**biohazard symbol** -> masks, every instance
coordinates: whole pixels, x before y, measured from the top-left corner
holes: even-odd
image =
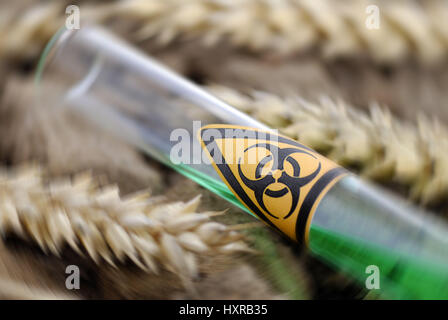
[[[290,217],[297,207],[300,195],[300,188],[314,179],[319,173],[321,169],[321,163],[319,162],[317,169],[310,174],[304,177],[300,177],[301,166],[291,155],[297,153],[304,153],[318,160],[314,155],[306,151],[295,148],[280,148],[271,144],[259,143],[247,148],[245,152],[253,148],[265,148],[270,153],[261,160],[256,167],[255,172],[255,179],[250,179],[245,176],[241,167],[241,158],[239,159],[238,168],[238,172],[243,183],[254,192],[255,197],[260,207],[273,218],[277,219],[280,218],[267,209],[264,200],[265,196],[269,197],[278,198],[282,197],[289,193],[291,194],[292,202],[288,213],[283,219]],[[284,187],[280,189],[270,189],[269,187],[274,184],[282,184]],[[289,163],[292,168],[292,174],[285,170],[285,163]],[[270,168],[266,168],[270,163]]]
[[[308,239],[311,222],[320,202],[328,191],[343,177],[347,174],[345,170],[308,147],[299,142],[271,131],[231,125],[211,124],[201,128],[198,134],[198,139],[216,171],[234,197],[230,196],[225,189],[221,189],[226,199],[235,200],[242,204],[252,214],[292,239],[300,242]]]

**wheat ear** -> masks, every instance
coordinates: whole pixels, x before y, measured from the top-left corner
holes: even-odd
[[[378,104],[372,104],[369,113],[357,110],[341,100],[336,101],[326,97],[321,98],[320,103],[313,103],[296,96],[282,97],[264,92],[255,91],[247,95],[226,87],[212,86],[207,89],[234,106],[287,135],[319,151],[338,163],[358,170],[360,174],[376,181],[388,183],[392,180],[408,187],[412,198],[427,205],[435,204],[448,197],[448,130],[436,121],[431,121],[420,115],[416,125],[398,120],[385,108],[381,108]]]
[[[366,27],[367,14],[366,9],[372,2],[365,0],[348,0],[344,1],[324,0],[240,0],[230,1],[208,0],[163,0],[120,0],[104,5],[82,6],[82,17],[98,21],[128,20],[142,25],[134,36],[141,40],[156,36],[161,44],[166,44],[178,37],[201,38],[206,45],[213,45],[226,38],[235,46],[249,48],[255,51],[271,51],[283,54],[290,54],[305,51],[310,48],[319,48],[325,57],[349,56],[366,54],[379,62],[395,63],[407,56],[415,56],[424,62],[435,62],[444,58],[448,50],[448,4],[442,0],[418,2],[414,1],[379,1],[375,3],[380,11],[380,29],[370,29]],[[40,42],[47,40],[64,22],[64,9],[60,3],[49,2],[32,8],[18,19],[3,17],[0,21],[0,31],[0,52],[13,57],[34,51]]]
[[[285,54],[303,51],[315,46],[321,49],[325,57],[333,57],[367,53],[380,62],[396,62],[408,55],[414,55],[426,62],[433,62],[445,57],[448,47],[448,26],[439,20],[446,21],[448,14],[448,5],[442,1],[431,1],[419,5],[414,1],[381,1],[375,2],[380,11],[380,29],[370,29],[366,27],[367,14],[366,9],[372,2],[365,0],[334,1],[330,0],[248,0],[230,1],[196,0],[187,2],[180,0],[157,1],[137,0],[122,0],[113,4],[117,15],[128,15],[141,20],[143,25],[139,33],[140,39],[155,36],[163,43],[168,43],[178,35],[202,38],[205,44],[212,45],[224,38],[229,39],[234,45],[247,47],[256,51],[269,50]]]
[[[145,271],[157,273],[161,266],[177,274],[183,278],[194,279],[198,272],[198,259],[200,255],[228,254],[240,251],[251,251],[242,240],[242,235],[230,227],[210,220],[217,212],[196,213],[200,200],[199,196],[188,202],[164,203],[160,197],[150,197],[144,192],[120,198],[118,189],[113,186],[98,188],[89,174],[78,175],[73,178],[44,183],[41,171],[33,167],[27,167],[12,173],[3,173],[0,182],[0,230],[4,236],[14,234],[33,241],[45,252],[59,255],[66,244],[81,255],[88,255],[97,265],[103,261],[115,267],[118,262],[124,263],[128,259]]]

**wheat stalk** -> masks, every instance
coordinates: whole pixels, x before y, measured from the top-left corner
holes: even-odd
[[[225,39],[237,47],[244,47],[257,51],[270,51],[282,54],[289,54],[306,51],[311,48],[319,48],[325,58],[366,54],[379,62],[395,63],[407,56],[415,56],[424,62],[435,62],[444,58],[448,50],[448,4],[441,0],[419,2],[413,1],[386,1],[348,0],[344,1],[322,0],[241,0],[232,1],[208,0],[192,0],[186,2],[182,0],[120,0],[104,5],[81,5],[81,13],[83,18],[99,22],[110,21],[131,21],[141,26],[133,36],[140,40],[156,37],[161,44],[168,44],[178,37],[199,38],[207,45],[213,45]],[[0,19],[0,56],[16,57],[25,54],[32,55],[64,22],[64,8],[62,3],[49,2],[31,8],[18,18],[10,18],[4,11]],[[367,16],[366,9],[369,4],[376,4],[380,10],[381,23],[379,29],[368,29],[365,25]]]
[[[0,181],[0,231],[5,237],[11,234],[33,241],[45,252],[60,255],[65,246],[69,246],[80,255],[90,257],[97,265],[104,261],[116,268],[118,262],[123,263],[129,260],[142,269],[148,272],[158,273],[161,266],[175,273],[184,279],[194,279],[198,274],[198,260],[201,255],[226,254],[242,251],[251,251],[242,240],[242,235],[236,231],[240,226],[231,227],[209,220],[220,213],[214,212],[195,213],[200,201],[199,196],[188,202],[164,203],[160,197],[148,197],[146,191],[121,198],[118,189],[113,186],[99,188],[88,174],[76,175],[72,180],[66,179],[44,183],[42,172],[35,167],[25,167],[12,173],[3,171]]]
[[[313,103],[296,96],[281,97],[265,92],[255,91],[247,95],[226,87],[218,86],[211,86],[207,89],[225,101],[274,128],[278,128],[283,133],[319,151],[338,163],[358,170],[360,174],[376,181],[388,183],[392,180],[409,188],[411,198],[426,205],[434,205],[448,196],[448,130],[435,120],[431,121],[422,115],[418,117],[417,125],[398,120],[385,108],[381,108],[378,104],[372,104],[368,113],[357,110],[341,100],[336,101],[323,96],[319,103]]]

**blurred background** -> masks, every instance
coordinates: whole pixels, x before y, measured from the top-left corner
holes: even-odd
[[[447,219],[448,169],[448,2],[441,0],[414,1],[334,0],[169,0],[65,1],[0,0],[0,157],[2,172],[1,195],[0,298],[119,298],[142,299],[148,298],[253,299],[379,299],[382,294],[367,290],[348,276],[331,268],[266,228],[251,225],[252,219],[213,194],[119,141],[92,127],[55,105],[50,97],[36,93],[34,78],[40,55],[46,44],[58,29],[68,23],[72,25],[79,12],[80,25],[100,24],[229,103],[259,120],[306,144],[344,166],[438,216]],[[159,225],[157,231],[142,225],[134,229],[118,215],[135,210],[135,202]],[[80,290],[66,290],[67,265],[77,265],[81,271]],[[169,212],[175,217],[184,214],[197,223],[192,227],[170,225],[157,212]],[[214,235],[224,232],[221,242],[215,243],[206,236],[204,229]],[[150,190],[149,199],[134,194],[142,190]],[[58,80],[42,84],[48,88],[57,88]],[[195,212],[206,212],[207,219],[199,221]],[[229,209],[224,215],[209,214]]]

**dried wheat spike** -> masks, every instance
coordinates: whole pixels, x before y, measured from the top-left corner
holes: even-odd
[[[82,19],[89,19],[97,22],[108,21],[129,21],[140,24],[140,28],[134,36],[141,40],[156,37],[161,44],[166,44],[178,37],[199,38],[207,45],[213,45],[226,38],[231,44],[252,49],[256,51],[271,51],[283,54],[302,52],[313,47],[320,48],[324,57],[348,56],[366,54],[378,62],[395,63],[407,56],[415,56],[424,62],[436,62],[445,57],[448,50],[448,4],[444,0],[421,1],[412,0],[378,1],[374,3],[380,10],[380,29],[370,29],[366,27],[366,8],[373,3],[367,0],[347,0],[343,1],[325,0],[241,0],[228,1],[215,0],[119,0],[102,5],[82,5]],[[32,52],[64,23],[64,9],[61,3],[49,2],[32,8],[19,18],[11,17],[2,12],[0,16],[0,30],[0,55],[19,56]]]
[[[212,45],[224,38],[229,39],[234,45],[247,47],[256,50],[270,50],[285,54],[303,51],[311,47],[320,47],[325,57],[344,56],[363,53],[369,53],[374,60],[382,62],[397,62],[405,56],[414,54],[426,62],[431,62],[445,57],[448,47],[448,28],[447,24],[448,4],[444,1],[378,1],[374,3],[380,10],[380,29],[370,29],[366,27],[367,14],[366,9],[372,2],[365,0],[347,0],[343,1],[325,0],[239,0],[235,1],[201,0],[188,1],[176,0],[159,1],[155,0],[122,0],[113,4],[109,14],[117,15],[126,15],[140,20],[143,26],[139,32],[140,39],[157,36],[161,43],[168,43],[178,36],[201,37],[205,44]]]
[[[438,122],[429,120],[423,116],[419,116],[417,125],[398,120],[386,108],[381,108],[376,104],[371,104],[370,114],[357,110],[342,101],[335,101],[323,96],[318,103],[313,103],[296,96],[280,97],[269,93],[256,91],[246,95],[226,87],[212,86],[208,88],[212,93],[264,123],[313,148],[342,165],[358,169],[360,174],[373,180],[386,183],[392,180],[408,187],[413,199],[427,205],[435,204],[448,197],[448,130]]]
[[[88,174],[82,174],[69,179],[54,181],[44,184],[41,171],[35,167],[28,167],[17,170],[13,173],[3,172],[0,179],[0,230],[3,235],[14,234],[33,241],[45,252],[59,255],[66,244],[81,255],[87,255],[98,265],[102,260],[115,267],[118,262],[124,263],[128,259],[145,271],[157,273],[160,265],[186,279],[194,279],[198,272],[198,259],[200,255],[226,254],[241,251],[251,251],[242,241],[242,235],[230,227],[210,220],[210,217],[220,214],[216,212],[196,213],[200,200],[199,196],[188,202],[164,203],[162,198],[148,196],[146,192],[131,195],[121,198],[117,187],[113,186],[99,188]]]

